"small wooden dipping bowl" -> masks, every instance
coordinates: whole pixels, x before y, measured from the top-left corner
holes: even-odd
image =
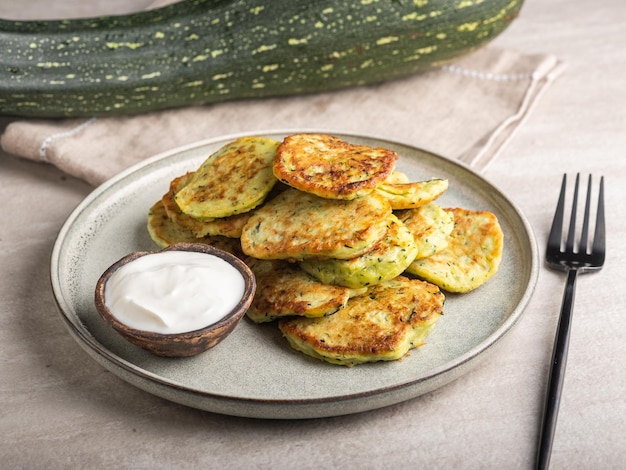
[[[241,320],[253,300],[256,288],[256,281],[253,273],[243,261],[229,253],[206,244],[184,243],[176,243],[160,251],[191,251],[216,256],[227,262],[240,272],[244,280],[244,293],[238,304],[220,320],[203,328],[192,331],[180,333],[166,334],[140,330],[130,327],[121,322],[114,316],[105,303],[105,287],[106,283],[116,270],[140,257],[158,253],[145,251],[130,253],[109,267],[101,276],[96,284],[95,295],[95,306],[100,315],[117,333],[130,342],[156,355],[166,357],[185,357],[197,355],[215,346],[230,334]]]

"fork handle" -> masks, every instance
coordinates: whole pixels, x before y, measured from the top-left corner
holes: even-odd
[[[552,358],[551,368],[539,445],[536,469],[545,470],[549,465],[557,419],[567,360],[572,314],[578,270],[570,269],[568,273],[554,346]]]

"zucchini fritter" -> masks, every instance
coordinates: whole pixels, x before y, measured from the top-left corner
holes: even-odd
[[[274,174],[281,181],[295,188],[324,198],[337,199],[353,199],[371,192],[378,184],[386,179],[394,169],[397,155],[394,151],[349,143],[333,136],[322,134],[295,134],[285,138],[278,148],[273,168]]]
[[[186,185],[190,182],[193,177],[193,172],[171,180],[169,191],[163,196],[162,201],[168,216],[174,222],[180,226],[192,232],[196,237],[215,236],[223,236],[231,238],[239,238],[243,227],[252,213],[249,211],[244,213],[231,216],[203,220],[199,220],[182,212],[175,199],[175,195]]]
[[[272,172],[272,167],[279,142],[263,137],[244,137],[226,145],[213,154],[198,168],[190,182],[175,194],[175,201],[183,212],[197,219],[203,220],[230,216],[249,211],[262,203],[277,181]]]
[[[404,173],[400,171],[396,170],[395,170],[385,179],[384,183],[391,184],[402,184],[409,183],[410,181],[409,177]]]
[[[197,237],[190,231],[181,227],[170,219],[166,212],[162,201],[157,201],[151,208],[148,215],[148,222],[147,229],[151,238],[159,247],[164,248],[172,244],[181,242],[194,243],[202,243],[214,246],[230,253],[242,259],[246,256],[242,252],[239,239],[217,236]]]
[[[366,289],[353,289],[337,286],[323,284],[303,271],[295,264],[280,260],[258,260],[250,258],[246,261],[254,273],[257,281],[257,290],[252,304],[246,315],[256,323],[268,322],[282,317],[291,316],[318,317],[332,314],[347,304],[349,298],[366,293]]]
[[[397,216],[413,234],[418,250],[416,259],[424,258],[432,255],[446,248],[448,244],[448,237],[454,227],[454,218],[452,213],[445,210],[439,206],[433,203],[428,203],[416,209],[410,209],[398,212]]]
[[[183,228],[169,218],[162,201],[160,200],[153,205],[149,210],[147,227],[150,237],[160,248],[164,248],[174,243],[181,242],[195,242],[196,238],[193,233]]]
[[[477,288],[491,278],[498,270],[502,256],[503,246],[503,233],[496,217],[493,213],[484,211],[472,211],[459,208],[445,210],[452,212],[454,219],[454,227],[448,239],[448,246],[443,250],[429,257],[417,259],[407,268],[408,272],[437,285],[448,292],[465,293]]]
[[[374,193],[367,196],[351,200],[338,200],[326,199],[294,189],[288,189],[255,211],[243,228],[241,242],[244,253],[257,259],[284,259],[297,260],[312,256],[345,259],[356,257],[366,252],[385,235],[387,228],[387,218],[391,213],[391,209],[387,201],[381,196]]]
[[[317,318],[288,318],[279,321],[279,327],[293,348],[313,357],[335,364],[350,366],[368,362],[397,360],[405,356],[410,349],[421,346],[443,312],[444,296],[437,286],[423,281],[400,276],[392,280],[370,287],[365,295],[350,299],[346,306],[333,315]]]
[[[391,205],[394,210],[409,209],[416,208],[433,201],[443,194],[448,188],[448,180],[444,179],[431,179],[425,181],[402,183],[397,183],[383,182],[377,187],[377,191],[382,195],[388,199]]]
[[[365,287],[389,280],[401,274],[410,264],[414,260],[417,253],[417,247],[412,233],[395,215],[391,214],[388,219],[387,234],[366,253],[358,257],[346,260],[332,259],[320,259],[312,258],[303,260],[299,263],[302,269],[325,284],[332,284],[354,288]]]

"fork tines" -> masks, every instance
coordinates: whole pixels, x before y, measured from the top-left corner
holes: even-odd
[[[589,243],[590,222],[593,210],[591,202],[592,188],[592,175],[588,178],[586,198],[584,209],[582,228],[579,240],[576,240],[579,187],[580,183],[580,174],[577,173],[573,193],[573,199],[567,236],[563,248],[563,223],[566,210],[565,206],[567,175],[563,176],[562,184],[558,203],[548,241],[547,257],[549,263],[554,264],[568,264],[574,261],[581,267],[601,265],[604,260],[605,244],[604,195],[604,176],[600,177],[600,181],[598,193],[598,203],[595,209],[595,228],[592,243]]]

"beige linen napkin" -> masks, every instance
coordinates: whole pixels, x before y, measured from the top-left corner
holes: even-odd
[[[548,85],[563,69],[561,62],[551,55],[533,54],[487,47],[450,65],[434,71],[379,85],[297,97],[230,102],[155,112],[128,117],[56,120],[21,120],[10,123],[1,138],[2,149],[9,153],[38,161],[51,163],[67,173],[96,185],[131,165],[151,156],[185,144],[233,133],[261,133],[265,130],[286,129],[315,129],[330,132],[345,132],[386,138],[426,149],[445,156],[457,158],[481,171],[501,152]]]

